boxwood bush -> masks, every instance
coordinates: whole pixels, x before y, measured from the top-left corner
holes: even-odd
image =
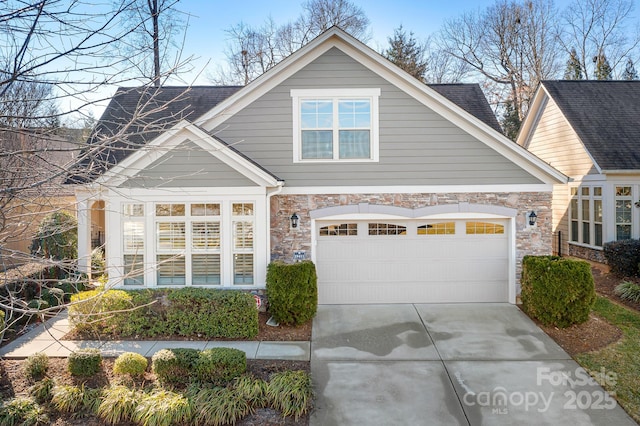
[[[188,348],[176,348],[172,349],[164,349],[157,352],[152,356],[152,370],[162,384],[171,385],[183,385],[189,383],[193,375],[194,368],[198,361],[200,351]]]
[[[587,320],[595,299],[595,288],[590,266],[588,262],[554,256],[524,256],[523,263],[521,298],[524,311],[546,325],[553,325],[564,328],[574,324],[582,323]]]
[[[610,266],[611,272],[623,277],[631,277],[639,275],[640,251],[640,240],[634,240],[630,239],[605,243],[603,247],[603,252],[608,265]]]
[[[74,376],[92,376],[98,373],[100,369],[102,358],[100,351],[98,349],[90,348],[85,348],[72,352],[67,359],[68,367],[68,371]]]
[[[224,384],[245,373],[246,369],[246,356],[245,352],[234,348],[227,348],[219,347],[201,351],[193,371],[193,376],[196,381],[217,384]]]
[[[299,325],[305,323],[313,318],[317,310],[317,278],[315,266],[310,260],[292,264],[288,264],[278,261],[272,263],[268,266],[266,284],[270,312],[279,323],[291,325]]]
[[[128,375],[134,377],[142,377],[147,368],[148,364],[147,358],[140,354],[132,352],[125,352],[117,357],[114,363],[113,368],[114,374],[121,375]]]

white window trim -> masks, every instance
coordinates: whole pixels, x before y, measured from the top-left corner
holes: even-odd
[[[587,185],[574,186],[569,190],[576,188],[577,193],[574,195],[570,195],[569,204],[573,200],[577,200],[577,219],[571,213],[571,203],[567,209],[568,217],[568,228],[569,234],[568,243],[572,245],[580,246],[598,250],[602,250],[605,241],[604,232],[604,202],[602,206],[603,212],[602,222],[598,222],[601,226],[601,236],[603,245],[595,245],[595,224],[595,200],[599,200],[603,203],[603,196],[605,189],[604,185],[599,184]],[[590,239],[589,243],[582,242],[583,236],[583,223],[588,221],[589,227],[589,235]],[[589,217],[585,221],[583,217],[582,201],[589,201]],[[574,236],[572,230],[572,223],[575,218],[578,224],[578,235]],[[589,188],[589,195],[582,195],[582,189],[582,188]],[[601,188],[601,195],[594,195],[595,188]],[[576,241],[572,240],[575,236]]]
[[[379,162],[379,98],[381,91],[379,88],[362,88],[358,89],[339,88],[335,89],[292,89],[290,92],[292,99],[293,131],[293,163],[336,163]],[[371,130],[370,151],[371,157],[366,159],[341,159],[337,158],[327,159],[302,159],[301,147],[300,110],[300,104],[301,100],[306,98],[321,99],[354,98],[368,98],[371,102]]]

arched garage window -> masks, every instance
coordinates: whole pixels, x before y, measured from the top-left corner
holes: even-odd
[[[504,234],[504,227],[503,225],[487,222],[466,222],[466,234],[470,235],[473,234]]]
[[[450,235],[455,234],[455,222],[442,222],[438,223],[434,223],[417,226],[417,235]]]
[[[406,227],[404,226],[394,224],[382,223],[368,223],[368,233],[373,236],[378,235],[406,235]]]
[[[325,226],[320,228],[319,233],[320,236],[353,236],[357,235],[357,223],[345,223],[343,224],[334,224]]]

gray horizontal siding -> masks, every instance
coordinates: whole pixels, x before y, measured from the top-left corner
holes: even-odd
[[[154,162],[149,166],[139,172],[133,177],[124,182],[121,186],[129,188],[190,187],[235,187],[256,186],[256,184],[238,172],[192,142],[186,141]]]
[[[445,119],[337,49],[333,48],[275,88],[229,119],[213,133],[238,149],[285,181],[287,186],[408,185],[493,184],[517,184],[540,183],[540,181]],[[293,127],[291,89],[313,89],[324,88],[380,88],[380,161],[376,163],[293,163]]]

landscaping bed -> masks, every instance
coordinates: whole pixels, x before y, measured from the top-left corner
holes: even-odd
[[[122,380],[113,374],[114,359],[105,358],[102,363],[102,368],[98,374],[89,378],[78,378],[70,375],[67,369],[67,360],[60,358],[50,358],[46,377],[54,378],[58,384],[74,385],[78,386],[82,384],[87,388],[95,388],[104,387]],[[27,377],[23,372],[24,360],[0,360],[0,393],[2,400],[7,400],[16,396],[27,396],[30,388],[35,382]],[[272,374],[286,371],[301,370],[309,373],[309,362],[303,361],[261,360],[247,360],[247,373],[267,381]],[[261,408],[237,422],[236,425],[250,426],[255,425],[308,425],[309,415],[304,415],[297,419],[293,417],[283,417],[281,413],[269,408]],[[93,415],[78,417],[73,414],[61,414],[53,410],[47,410],[52,425],[107,425],[107,423]],[[136,379],[136,386],[150,388],[157,386],[156,376],[148,369],[143,378]],[[134,423],[124,422],[119,425],[133,425]]]
[[[605,385],[606,389],[616,398],[618,402],[636,421],[640,423],[640,377],[638,373],[640,369],[640,304],[621,299],[614,291],[615,287],[623,281],[630,281],[611,274],[606,266],[597,264],[592,267],[592,274],[598,296],[588,320],[584,323],[564,328],[542,325],[539,321],[535,322],[581,365],[588,370],[597,373],[606,372],[615,374],[615,384],[611,386]]]

